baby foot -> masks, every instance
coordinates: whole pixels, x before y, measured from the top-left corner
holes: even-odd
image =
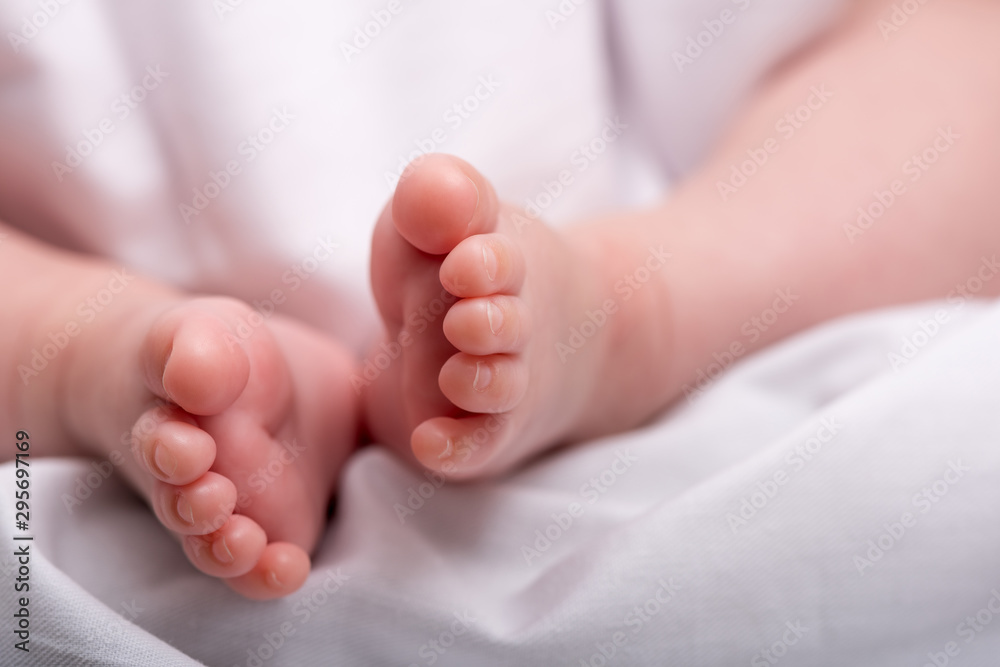
[[[355,364],[349,353],[310,329],[278,316],[265,319],[240,301],[222,298],[201,298],[173,304],[139,328],[136,360],[121,362],[122,351],[105,340],[108,367],[125,364],[122,394],[145,393],[144,404],[159,403],[141,415],[132,430],[132,448],[138,465],[125,472],[144,493],[162,524],[179,536],[189,560],[204,573],[217,577],[248,598],[267,599],[287,595],[303,584],[310,569],[309,555],[322,531],[340,470],[357,441],[357,398],[347,382]],[[131,377],[145,384],[145,392],[129,382]],[[125,407],[135,402],[131,395],[122,401]]]
[[[601,304],[603,291],[592,256],[569,239],[499,203],[489,182],[467,163],[450,156],[431,154],[409,168],[377,224],[373,241],[372,268],[373,290],[388,332],[386,340],[375,348],[365,368],[366,416],[375,437],[413,455],[423,465],[459,480],[498,473],[552,445],[584,433],[588,407],[610,337],[603,330],[568,359],[559,349],[587,311]]]

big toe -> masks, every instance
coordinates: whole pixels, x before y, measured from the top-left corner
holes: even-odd
[[[249,379],[250,361],[237,335],[233,334],[239,303],[226,299],[202,299],[187,303],[167,312],[155,323],[146,339],[142,352],[147,385],[155,394],[176,404],[189,413],[197,415],[212,415],[220,413],[231,405],[240,395]]]
[[[498,210],[496,195],[489,181],[473,167],[459,158],[442,154],[430,154],[420,158],[409,166],[398,184],[392,203],[392,215],[395,226],[400,235],[419,250],[432,255],[447,254],[464,239],[475,234],[491,232],[496,227]]]

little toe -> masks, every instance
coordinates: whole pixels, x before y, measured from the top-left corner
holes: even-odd
[[[215,461],[216,443],[210,435],[196,425],[191,417],[179,409],[158,407],[146,412],[136,423],[132,431],[134,447],[133,451],[137,460],[152,476],[161,481],[180,486],[190,484],[207,473]]]
[[[201,536],[188,535],[183,540],[183,548],[191,563],[201,571],[211,576],[226,578],[242,576],[250,572],[259,561],[265,550],[267,539],[264,530],[250,518],[240,515],[233,515],[228,522],[215,532]]]
[[[285,542],[275,542],[267,545],[255,566],[247,573],[239,576],[225,579],[226,584],[245,597],[256,600],[268,600],[283,597],[298,590],[305,582],[308,577],[311,565],[308,554],[299,546]]]
[[[459,352],[447,360],[442,367],[438,379],[441,391],[454,405],[469,412],[484,413],[507,412],[518,405],[527,391],[529,375],[527,365],[517,356],[505,355],[475,356]]]
[[[155,483],[152,494],[151,502],[158,518],[169,530],[185,535],[205,535],[215,532],[230,519],[235,508],[237,499],[237,491],[235,485],[228,478],[213,472],[209,472],[194,482],[183,486],[176,486],[160,482]]]
[[[495,294],[517,294],[521,288],[525,275],[525,259],[520,247],[505,235],[493,233],[475,235],[461,241],[448,255],[442,263],[439,275],[441,284],[452,294],[461,298],[484,296]]]
[[[462,352],[471,355],[481,356],[505,353],[518,353],[524,348],[530,328],[530,315],[520,298],[507,296],[493,296],[489,297],[465,299],[454,304],[449,310],[443,322],[443,331],[449,342]]]
[[[173,402],[191,414],[200,415],[218,414],[230,406],[240,395],[247,383],[250,371],[250,360],[224,317],[235,316],[235,309],[244,307],[233,300],[218,298],[192,301],[164,314],[152,328],[143,346],[142,357],[145,366],[147,385],[155,394]]]
[[[396,188],[391,207],[394,224],[400,235],[419,250],[432,255],[445,255],[467,236],[493,231],[497,223],[498,209],[497,199],[491,184],[471,165],[453,156],[438,154],[430,154],[420,158],[408,167]]]
[[[509,430],[509,416],[505,414],[481,414],[457,419],[445,417],[434,418],[421,423],[414,431],[411,438],[411,447],[415,457],[426,468],[443,473],[450,479],[457,480],[473,479],[494,472],[497,454],[504,450]]]

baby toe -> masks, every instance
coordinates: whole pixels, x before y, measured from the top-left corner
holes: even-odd
[[[165,313],[153,326],[146,339],[141,353],[146,372],[146,384],[156,395],[175,403],[191,414],[200,415],[218,414],[230,406],[240,395],[247,383],[250,371],[250,361],[226,320],[236,318],[236,311],[243,308],[238,302],[222,298],[192,301]]]
[[[197,536],[191,535],[184,537],[183,548],[191,563],[201,571],[211,576],[226,578],[244,575],[251,571],[258,562],[266,547],[267,540],[264,530],[253,520],[241,515],[234,515],[220,529],[210,534]]]
[[[526,266],[523,250],[508,237],[500,233],[475,235],[465,239],[452,250],[442,263],[439,274],[441,284],[452,294],[461,298],[485,296],[496,294],[518,294],[525,278]]]
[[[443,322],[443,330],[448,341],[462,352],[472,355],[481,356],[505,353],[517,353],[523,349],[528,336],[530,317],[528,310],[519,298],[506,296],[464,299],[453,305],[447,313]]]
[[[179,409],[158,407],[148,411],[136,423],[132,431],[134,447],[133,451],[137,460],[152,476],[161,481],[180,486],[190,484],[207,473],[215,461],[216,443],[210,435],[196,425],[193,418]]]
[[[209,472],[191,484],[179,486],[158,482],[154,485],[151,502],[158,518],[169,530],[185,535],[204,535],[215,532],[230,519],[235,508],[237,497],[236,487],[228,478],[213,472]]]
[[[267,545],[255,566],[247,573],[237,577],[224,579],[226,584],[245,597],[256,600],[268,600],[283,597],[298,590],[305,582],[308,577],[311,566],[308,554],[299,546],[285,542],[275,542]]]
[[[498,456],[506,447],[510,429],[510,417],[505,414],[480,414],[461,418],[438,417],[421,423],[414,431],[411,438],[411,447],[415,457],[426,468],[440,472],[454,480],[468,480],[496,472]]]
[[[467,411],[481,413],[506,412],[517,406],[526,394],[529,373],[527,366],[518,356],[506,355],[475,356],[463,353],[458,353],[449,358],[442,367],[439,376],[439,385],[442,392],[455,406]]]
[[[448,253],[461,241],[469,235],[493,231],[497,223],[498,205],[492,186],[474,167],[456,157],[440,154],[431,154],[422,157],[407,167],[393,197],[391,211],[394,224],[399,234],[415,247],[428,254],[439,255]]]

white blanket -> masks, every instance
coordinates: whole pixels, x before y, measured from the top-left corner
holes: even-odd
[[[941,303],[838,320],[738,364],[693,404],[682,404],[646,429],[562,451],[504,480],[479,485],[442,487],[374,447],[354,458],[347,471],[337,514],[315,558],[315,571],[301,593],[270,603],[247,602],[194,570],[149,511],[114,479],[104,481],[92,462],[32,461],[31,660],[11,650],[11,633],[4,627],[3,664],[288,666],[321,665],[733,665],[993,665],[1000,652],[1000,530],[1000,431],[995,408],[1000,386],[1000,307]],[[0,563],[7,583],[13,578],[13,467],[0,467],[0,537],[7,555]],[[10,583],[3,584],[3,609],[13,609]],[[930,323],[941,311],[948,319],[940,328]]]

